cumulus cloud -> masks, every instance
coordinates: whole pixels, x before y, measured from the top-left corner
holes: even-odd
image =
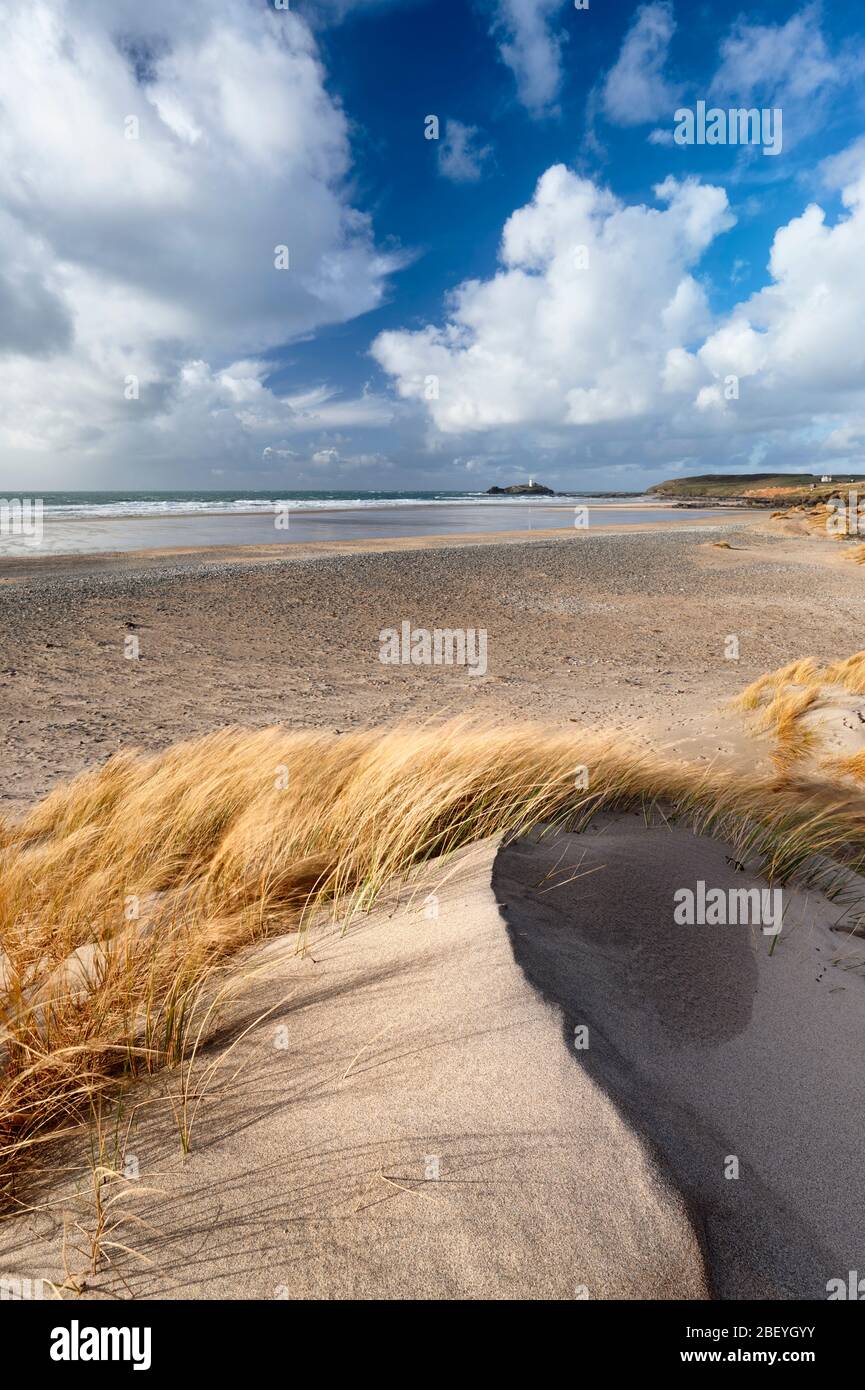
[[[395,414],[393,402],[367,391],[353,398],[324,385],[297,392],[281,393],[265,384],[271,366],[264,360],[237,361],[217,370],[201,359],[184,363],[163,410],[141,417],[135,433],[135,448],[142,456],[158,460],[170,457],[180,441],[197,456],[226,458],[236,467],[238,457],[261,458],[269,447],[271,458],[291,459],[303,455],[305,438],[325,430],[372,429],[390,426]]]
[[[672,5],[665,0],[655,0],[638,8],[624,40],[618,59],[604,81],[602,92],[602,103],[605,114],[610,121],[621,126],[639,125],[672,113],[677,101],[677,88],[667,80],[664,71],[668,56],[669,46],[676,27]]]
[[[338,450],[334,448],[325,448],[315,451],[311,456],[311,460],[312,464],[318,467],[326,467],[331,472],[334,465],[340,461],[340,455]]]
[[[821,180],[825,187],[833,191],[838,191],[848,187],[855,189],[865,169],[865,136],[862,136],[837,153],[824,159],[820,166]]]
[[[67,452],[77,459],[145,454],[155,435],[166,457],[174,431],[178,457],[191,442],[189,428],[207,426],[207,403],[214,405],[213,434],[231,418],[242,429],[247,405],[230,364],[377,306],[394,259],[377,251],[368,218],[351,206],[347,192],[350,156],[346,118],[328,93],[311,31],[299,16],[233,0],[137,3],[133,0],[69,0],[46,6],[8,0],[0,20],[0,203],[0,249],[4,250],[0,303],[4,308],[4,418],[0,440],[10,451]],[[268,396],[258,367],[245,380],[257,406]]]
[[[492,153],[491,147],[480,142],[478,127],[464,124],[457,119],[450,119],[446,121],[444,137],[438,148],[438,171],[445,177],[455,182],[477,182],[482,176],[484,168]]]
[[[684,457],[693,472],[718,461],[719,439],[727,467],[755,467],[757,461],[807,468],[822,450],[855,453],[865,430],[865,257],[865,150],[857,144],[835,166],[850,176],[842,191],[843,212],[832,224],[816,202],[775,231],[765,286],[724,314],[712,315],[699,269],[705,251],[734,222],[723,188],[669,178],[655,189],[658,205],[626,205],[607,190],[559,165],[545,171],[530,203],[514,212],[504,227],[498,271],[490,279],[465,282],[452,297],[444,325],[381,334],[372,346],[376,358],[392,377],[399,395],[423,408],[439,436],[539,447],[588,460],[595,447],[608,463],[639,450],[639,464],[668,468]]]
[[[583,424],[641,414],[649,408],[666,352],[708,326],[705,292],[689,270],[715,236],[733,223],[724,191],[718,188],[669,179],[655,191],[663,207],[628,207],[605,190],[559,165],[545,171],[530,204],[512,214],[503,231],[500,270],[492,280],[467,282],[455,293],[450,320],[443,327],[381,334],[372,347],[377,360],[395,379],[399,395],[423,401],[439,430],[453,432],[529,423]]]
[[[733,310],[699,350],[698,357],[715,379],[733,373],[747,382],[754,404],[816,414],[865,406],[865,345],[861,329],[865,307],[865,167],[860,163],[856,177],[844,188],[842,198],[848,212],[828,226],[825,211],[815,202],[775,233],[769,260],[771,282]]]
[[[562,6],[562,0],[497,0],[492,32],[498,37],[500,57],[514,74],[519,99],[534,118],[552,114],[559,94],[562,80],[561,48],[565,36],[552,30],[553,18]]]

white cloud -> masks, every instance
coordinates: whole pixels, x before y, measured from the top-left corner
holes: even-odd
[[[181,441],[198,455],[226,457],[236,468],[239,457],[260,458],[266,446],[275,452],[275,438],[286,457],[299,452],[304,437],[326,430],[367,429],[390,426],[395,416],[394,402],[367,392],[352,398],[326,386],[282,394],[264,384],[270,368],[264,361],[239,361],[217,371],[200,359],[183,365],[165,410],[142,418],[135,429],[135,448],[146,457],[161,458]],[[134,411],[141,402],[126,403],[126,412]],[[286,439],[298,441],[295,447],[287,446]]]
[[[365,390],[359,397],[345,397],[329,386],[318,386],[309,390],[284,396],[280,400],[290,414],[291,427],[298,433],[314,429],[388,426],[393,420],[395,412],[392,401]]]
[[[534,117],[552,114],[560,91],[562,76],[561,50],[564,39],[563,33],[553,33],[551,26],[552,18],[562,7],[562,0],[497,0],[493,32],[498,37],[500,56],[514,74],[519,100]]]
[[[730,373],[752,380],[751,395],[768,408],[786,407],[800,415],[803,411],[824,412],[865,405],[865,343],[861,328],[865,312],[865,174],[860,166],[859,176],[842,191],[847,211],[834,225],[827,225],[825,211],[814,203],[775,233],[769,260],[771,282],[736,308],[706,341],[698,353],[701,360],[715,378]]]
[[[819,167],[823,185],[834,192],[849,186],[855,187],[865,171],[865,136],[861,136],[841,151],[824,159]]]
[[[311,480],[319,485],[325,479],[330,487],[344,480],[357,487],[357,474],[364,472],[375,477],[376,483],[380,484],[382,475],[390,472],[393,466],[390,458],[380,453],[363,453],[345,454],[337,447],[323,446],[312,452],[306,464],[302,461],[294,473],[298,482]]]
[[[670,43],[676,27],[672,5],[665,0],[654,0],[639,8],[626,35],[617,61],[607,75],[602,92],[603,109],[608,119],[621,126],[631,126],[645,123],[673,113],[677,100],[677,88],[667,80],[664,72]]]
[[[823,129],[830,101],[864,74],[862,47],[847,46],[834,53],[821,29],[820,6],[810,3],[783,24],[756,24],[740,17],[720,47],[720,63],[708,89],[711,99],[724,106],[778,107],[783,111],[785,146]]]
[[[559,165],[551,168],[540,179],[532,203],[512,214],[504,229],[500,257],[503,266],[491,281],[467,281],[455,294],[450,321],[443,327],[381,334],[372,347],[376,358],[395,379],[400,396],[423,401],[439,430],[454,433],[530,423],[583,424],[641,414],[650,407],[666,352],[707,327],[708,314],[702,289],[689,271],[713,237],[733,222],[722,189],[669,179],[656,191],[664,208],[627,207],[608,192]],[[438,378],[438,395],[430,400],[429,377]]]
[[[558,165],[545,172],[530,203],[514,212],[504,227],[498,272],[487,280],[465,282],[453,295],[444,325],[381,334],[372,346],[375,357],[393,377],[398,395],[424,409],[438,436],[521,450],[548,448],[557,456],[610,462],[636,454],[642,467],[669,468],[671,460],[686,458],[695,472],[717,464],[719,446],[729,468],[768,465],[808,468],[820,451],[849,452],[859,467],[865,408],[865,152],[838,160],[851,177],[841,193],[845,211],[832,225],[815,203],[774,233],[765,286],[724,314],[712,316],[700,276],[701,257],[733,220],[722,188],[669,178],[655,190],[660,206],[627,205],[599,186]]]
[[[480,144],[478,127],[464,124],[455,118],[446,121],[444,139],[439,143],[438,156],[438,165],[441,175],[455,182],[476,182],[481,178],[484,168],[492,153],[491,146]]]
[[[720,47],[721,62],[711,84],[710,94],[718,100],[749,104],[752,100],[761,105],[780,104],[784,98],[811,99],[841,79],[843,65],[832,59],[820,27],[820,14],[818,5],[808,5],[783,24],[754,24],[740,17]]]
[[[311,463],[317,467],[325,467],[332,470],[333,466],[337,464],[340,460],[340,455],[338,450],[334,448],[324,448],[316,451],[311,455]]]
[[[831,117],[831,102],[865,75],[865,51],[860,43],[849,41],[834,50],[822,31],[819,5],[809,4],[781,24],[762,24],[739,17],[719,46],[719,66],[705,88],[693,95],[724,107],[781,108],[785,146],[825,128],[827,117]],[[671,120],[685,88],[670,80],[666,72],[670,46],[677,25],[671,0],[651,0],[637,10],[617,60],[597,92],[593,92],[586,110],[590,119],[599,103],[609,121],[622,126],[634,126],[665,117]],[[673,132],[662,124],[648,134],[650,144],[670,144]]]
[[[324,87],[324,75],[309,28],[297,15],[235,0],[137,3],[133,0],[68,0],[47,6],[7,0],[0,22],[0,204],[0,292],[4,411],[0,435],[10,465],[25,463],[27,452],[62,453],[75,460],[145,457],[155,435],[164,453],[184,457],[191,426],[216,435],[230,416],[242,431],[248,418],[291,410],[266,390],[260,365],[238,375],[236,361],[374,308],[395,260],[376,251],[368,218],[351,207],[346,192],[350,158],[346,118]],[[275,247],[288,246],[290,270],[275,269]],[[138,377],[138,400],[126,399],[127,377]],[[339,414],[336,401],[323,410]]]

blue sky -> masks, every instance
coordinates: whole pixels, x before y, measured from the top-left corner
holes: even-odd
[[[865,129],[863,125],[865,44],[856,7],[776,3],[737,9],[657,0],[641,5],[539,0],[293,3],[288,11],[255,0],[139,6],[132,0],[68,0],[45,11],[11,0],[0,19],[0,353],[0,481],[7,487],[484,487],[533,475],[559,487],[632,488],[680,473],[750,469],[862,470],[865,435]],[[756,145],[676,144],[676,110],[715,107],[781,111],[783,139],[775,156]],[[276,268],[273,253],[284,244],[289,266]]]
[[[386,305],[286,357],[313,375],[333,370],[334,352],[341,358],[342,382],[357,385],[369,377],[368,344],[378,331],[440,316],[444,296],[464,279],[494,274],[501,228],[512,210],[529,201],[540,173],[559,161],[604,182],[626,201],[651,202],[653,187],[673,171],[723,181],[740,220],[706,260],[714,304],[721,312],[761,284],[775,227],[797,213],[817,183],[812,173],[827,152],[828,129],[803,109],[784,135],[798,144],[781,169],[751,157],[744,169],[734,150],[649,145],[645,133],[660,121],[626,129],[599,116],[591,123],[585,107],[600,78],[614,65],[638,5],[600,3],[581,12],[566,4],[553,11],[552,31],[562,38],[561,82],[551,109],[533,117],[517,98],[514,80],[490,34],[492,7],[449,0],[416,0],[410,4],[371,5],[349,13],[344,22],[320,35],[331,86],[357,127],[354,174],[363,205],[373,210],[377,228],[418,258],[396,277]],[[728,7],[706,4],[680,7],[687,18],[672,34],[668,69],[681,76],[684,106],[689,90],[704,97],[718,64],[718,47],[732,27]],[[457,182],[439,175],[436,142],[422,140],[423,116],[431,112],[476,127],[492,150],[478,182]],[[851,101],[830,112],[833,148],[841,148],[862,132],[865,103]],[[780,26],[803,9],[778,0],[746,14]],[[821,31],[839,48],[850,28],[834,7],[821,15]]]

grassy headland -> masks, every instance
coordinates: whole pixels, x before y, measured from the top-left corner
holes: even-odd
[[[840,487],[853,483],[865,482],[865,475],[847,474],[832,477],[832,482],[821,482],[822,475],[747,473],[743,474],[712,474],[668,480],[649,487],[648,494],[659,498],[702,502],[718,500],[745,505],[773,505],[782,501],[789,504],[809,504],[823,501],[837,494]]]

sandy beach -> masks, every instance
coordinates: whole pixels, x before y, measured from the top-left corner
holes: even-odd
[[[124,1090],[121,1156],[104,1160],[133,1253],[92,1256],[92,1123],[49,1145],[29,1174],[28,1213],[9,1217],[0,1231],[0,1270],[66,1298],[447,1299],[817,1299],[856,1262],[864,1235],[856,1184],[863,1098],[858,1040],[865,1022],[865,950],[838,905],[814,888],[790,886],[779,949],[752,924],[685,935],[670,913],[676,887],[703,879],[726,891],[767,888],[756,858],[739,864],[737,817],[746,800],[799,816],[796,788],[777,789],[771,729],[755,732],[729,702],[754,680],[807,654],[827,663],[850,650],[862,576],[829,542],[739,515],[712,526],[655,525],[588,535],[448,537],[321,546],[74,556],[0,562],[8,871],[26,894],[58,874],[57,912],[72,889],[90,908],[46,927],[41,949],[6,938],[7,1026],[41,1029],[46,1017],[75,1019],[141,951],[168,950],[178,925],[213,942],[226,997],[195,1066],[195,1142],[178,1144],[177,1071],[139,1077]],[[551,830],[486,837],[412,872],[382,877],[383,897],[346,923],[319,912],[297,933],[296,907],[328,871],[317,830],[301,853],[278,816],[332,815],[335,835],[351,834],[359,803],[423,795],[389,769],[388,729],[428,729],[427,761],[442,720],[467,717],[508,730],[529,719],[520,756],[532,761],[532,740],[561,735],[569,787],[573,762],[618,759],[661,812],[599,813],[580,835]],[[271,739],[307,737],[330,778],[371,728],[372,792],[351,793],[341,813],[332,791],[300,793],[288,752],[288,801],[266,802],[279,755],[251,750],[241,773],[232,744],[173,746],[231,726]],[[382,663],[380,633],[410,627],[485,630],[485,668]],[[711,801],[732,778],[721,838],[697,836],[674,806]],[[131,936],[117,928],[117,894],[150,904]],[[224,897],[224,867],[210,884],[209,855],[239,864],[243,886]],[[824,708],[823,721],[856,719],[865,698],[852,694]],[[130,834],[127,865],[107,873],[101,849]],[[430,808],[424,826],[450,778],[430,767]],[[154,757],[134,766],[109,760],[135,747]],[[62,784],[83,771],[96,778],[66,793]],[[452,737],[471,762],[472,732]],[[592,1035],[585,1052],[573,1046],[578,1028]]]
[[[242,500],[224,512],[214,504],[200,503],[200,510],[177,510],[137,512],[132,502],[118,515],[107,502],[82,514],[49,505],[41,518],[38,545],[26,534],[15,535],[13,528],[0,526],[0,559],[83,554],[134,554],[138,551],[266,547],[295,551],[298,547],[345,546],[369,542],[400,543],[452,537],[462,540],[515,533],[591,531],[648,524],[698,525],[724,520],[730,509],[715,507],[685,509],[642,498],[626,501],[560,497],[547,498],[402,501],[378,504],[362,499],[332,503],[293,501],[260,503],[257,510],[245,510]]]
[[[564,1303],[581,1350],[612,1374],[665,1374],[685,1364],[809,1364],[827,1379],[858,1351],[856,1319],[822,1304],[865,1301],[865,336],[865,32],[860,6],[525,0],[229,0],[2,2],[0,25],[0,1302],[18,1304],[9,1344],[44,1372],[89,1364],[242,1383],[285,1373],[294,1303],[314,1337],[316,1306],[494,1303]]]
[[[240,988],[207,1055],[207,1084],[190,1155],[180,1153],[172,1077],[133,1091],[123,1123],[125,1166],[135,1179],[115,1187],[114,1238],[130,1244],[95,1274],[88,1273],[93,1215],[85,1137],[58,1148],[49,1202],[0,1229],[0,1268],[62,1290],[73,1279],[79,1299],[772,1300],[825,1298],[828,1281],[855,1267],[864,1234],[859,1156],[865,1084],[859,1058],[865,1003],[865,943],[832,934],[836,911],[820,895],[793,894],[780,950],[745,926],[683,938],[668,909],[675,884],[693,878],[743,886],[721,844],[635,816],[603,816],[583,835],[538,834],[506,845],[490,840],[415,875],[348,932],[323,922],[308,929],[302,953],[290,936],[247,951],[234,967]]]
[[[849,648],[859,606],[858,575],[832,564],[832,546],[815,541],[811,550],[734,517],[719,529],[651,527],[638,533],[582,534],[553,539],[519,536],[359,544],[349,549],[282,554],[278,549],[0,560],[0,694],[5,712],[3,810],[16,812],[57,782],[132,744],[150,750],[229,724],[347,729],[406,718],[423,719],[463,712],[644,730],[661,746],[696,739],[700,756],[708,715],[760,673],[807,653],[828,658]],[[487,672],[473,677],[464,667],[382,666],[378,633],[406,619],[416,626],[487,629]],[[739,636],[739,659],[725,658],[725,637]],[[124,656],[128,637],[138,637],[138,659]],[[712,541],[726,537],[734,549],[715,549]]]

